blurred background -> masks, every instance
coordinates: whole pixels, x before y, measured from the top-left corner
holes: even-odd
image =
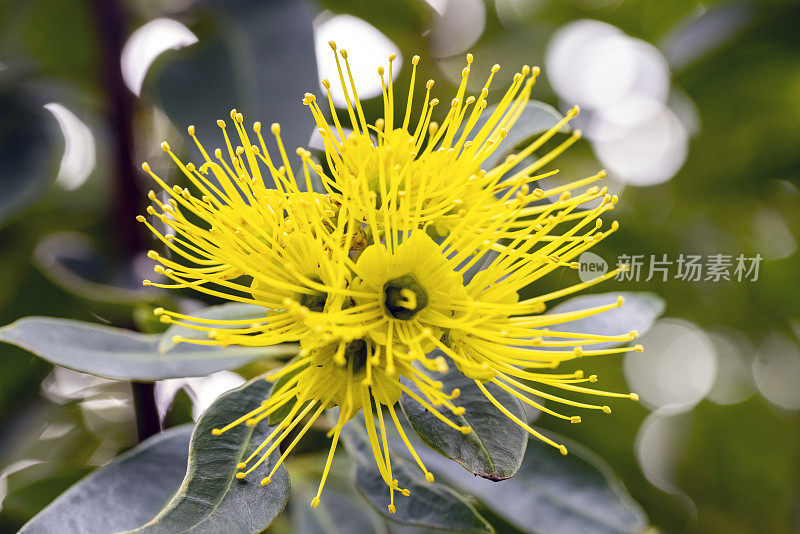
[[[638,391],[641,403],[616,403],[614,414],[567,426],[543,417],[536,423],[574,438],[607,460],[660,531],[672,533],[798,532],[800,528],[800,262],[796,246],[800,235],[800,3],[792,1],[600,0],[320,0],[316,2],[236,0],[1,0],[0,17],[0,326],[27,315],[60,316],[148,331],[152,305],[199,306],[195,295],[165,295],[139,284],[153,272],[142,252],[154,245],[134,221],[151,187],[138,165],[146,159],[161,176],[174,173],[159,146],[163,139],[187,155],[185,126],[195,123],[201,138],[216,142],[214,121],[236,106],[249,121],[281,122],[287,146],[308,146],[314,123],[300,102],[304,91],[320,93],[320,79],[336,77],[327,41],[333,39],[348,50],[369,121],[380,111],[378,67],[393,52],[402,59],[394,80],[406,91],[411,56],[420,54],[421,79],[436,78],[435,96],[447,101],[452,95],[468,51],[475,55],[473,91],[478,92],[492,64],[502,64],[489,100],[498,100],[515,70],[525,63],[543,67],[533,97],[564,112],[577,103],[583,111],[575,122],[585,137],[557,161],[562,174],[575,179],[608,168],[608,187],[622,198],[615,215],[622,225],[617,235],[594,249],[596,262],[641,261],[641,275],[607,282],[595,291],[653,291],[667,300],[666,314],[642,339],[646,352],[591,361],[605,389]],[[19,348],[0,344],[0,532],[12,532],[74,482],[136,442],[130,385],[54,367]],[[240,374],[227,371],[203,378],[156,384],[157,407],[167,423],[191,420],[221,392],[243,382]],[[579,273],[568,273],[550,284],[577,283]],[[692,256],[703,271],[687,271]]]

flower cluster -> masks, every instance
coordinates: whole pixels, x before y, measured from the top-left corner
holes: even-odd
[[[149,217],[139,216],[170,253],[149,252],[167,283],[143,282],[157,287],[190,288],[213,296],[260,306],[264,316],[245,320],[206,320],[158,308],[160,320],[207,332],[207,339],[178,339],[190,343],[255,346],[300,342],[299,355],[266,377],[277,384],[260,407],[213,433],[220,434],[239,424],[253,425],[279,412],[283,419],[250,457],[238,465],[242,479],[292,435],[272,473],[326,408],[339,407],[329,453],[313,506],[318,503],[344,423],[362,411],[377,467],[390,492],[390,511],[394,511],[394,492],[408,494],[393,477],[387,438],[388,418],[429,481],[434,481],[401,426],[394,404],[406,393],[444,423],[467,434],[449,415],[463,413],[458,390],[446,391],[433,373],[455,365],[504,414],[530,433],[566,453],[566,448],[535,430],[500,403],[485,385],[492,383],[539,410],[577,423],[581,418],[543,405],[545,399],[569,407],[610,411],[607,405],[576,402],[560,395],[566,391],[636,399],[634,394],[605,392],[582,386],[597,379],[580,371],[558,375],[551,371],[564,361],[586,356],[641,350],[641,346],[593,349],[594,344],[631,341],[637,332],[614,337],[559,331],[558,324],[602,312],[623,302],[564,314],[543,314],[547,303],[618,274],[615,270],[597,279],[531,298],[519,299],[520,290],[555,270],[579,268],[575,258],[616,230],[618,223],[605,224],[600,218],[618,202],[596,183],[604,173],[548,189],[538,188],[539,181],[558,172],[541,171],[581,135],[578,131],[537,159],[530,157],[552,139],[577,112],[575,108],[549,130],[508,157],[493,169],[483,168],[484,161],[498,149],[527,104],[539,69],[523,66],[493,110],[487,110],[488,89],[499,66],[494,66],[478,96],[466,96],[472,58],[469,54],[459,87],[440,124],[432,120],[439,100],[430,96],[435,82],[427,81],[421,106],[414,87],[419,56],[412,59],[411,82],[403,115],[396,117],[391,56],[387,72],[378,69],[383,85],[384,117],[368,124],[357,93],[346,53],[331,42],[348,108],[341,118],[334,107],[329,82],[323,81],[332,125],[313,94],[304,97],[324,141],[324,157],[317,161],[308,150],[297,149],[301,168],[293,169],[277,124],[271,125],[271,138],[265,140],[260,122],[247,131],[242,114],[231,111],[231,124],[218,120],[226,146],[210,155],[196,137],[194,125],[187,129],[204,159],[199,164],[183,163],[165,142],[162,146],[193,187],[168,186],[146,163],[142,166],[167,194],[150,193]]]

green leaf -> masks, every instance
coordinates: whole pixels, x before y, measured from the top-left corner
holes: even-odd
[[[0,132],[0,166],[3,170],[0,179],[0,225],[4,224],[12,217],[37,200],[45,191],[53,174],[57,147],[55,123],[44,108],[32,101],[21,91],[0,86],[0,112],[3,122]],[[0,79],[0,85],[7,83],[4,79]],[[2,72],[4,78],[11,75]]]
[[[583,447],[562,437],[546,432],[551,438],[568,446],[569,454],[563,457],[557,450],[535,438],[530,437],[526,455],[521,468],[514,477],[504,481],[494,482],[474,478],[445,459],[426,450],[418,450],[423,460],[436,476],[463,492],[474,496],[499,516],[525,532],[555,534],[631,534],[643,532],[648,524],[645,514],[607,465],[598,457]]]
[[[326,484],[322,497],[318,506],[312,509],[309,504],[316,492],[316,487],[310,484],[294,484],[292,495],[291,516],[294,532],[308,534],[338,534],[367,533],[384,534],[388,532],[383,519],[374,512],[352,488],[341,487],[331,481]],[[321,463],[325,460],[320,458]]]
[[[279,456],[277,451],[260,467],[245,479],[236,479],[237,464],[250,454],[273,429],[265,424],[252,427],[242,424],[218,436],[212,435],[212,429],[222,427],[259,406],[268,394],[269,383],[262,379],[257,379],[219,397],[198,420],[189,446],[189,462],[186,476],[177,493],[151,521],[127,534],[140,534],[209,533],[224,532],[230,534],[262,532],[281,513],[289,497],[289,479],[285,467],[281,466],[272,477],[271,483],[263,487],[259,481],[271,471]]]
[[[77,232],[58,231],[47,235],[38,242],[34,251],[34,263],[48,279],[61,288],[77,296],[94,301],[118,304],[132,304],[163,299],[165,291],[152,287],[143,287],[140,276],[133,274],[132,263],[111,262],[108,257],[96,248],[88,236]]]
[[[302,95],[319,87],[314,46],[312,21],[314,14],[308,3],[289,0],[265,2],[254,0],[197,2],[192,18],[199,22],[191,27],[199,39],[198,43],[175,52],[164,54],[163,67],[153,78],[158,100],[172,122],[183,131],[188,124],[196,124],[198,137],[204,141],[220,139],[215,120],[228,117],[233,107],[244,114],[248,122],[261,121],[267,126],[276,121],[282,125],[281,134],[290,156],[294,158],[294,148],[307,145],[313,121],[311,115],[302,104]]]
[[[416,467],[411,465],[401,457],[393,456],[392,461],[393,476],[399,481],[399,487],[410,489],[411,495],[406,497],[395,491],[396,514],[388,512],[389,498],[389,489],[381,477],[374,459],[365,430],[357,419],[345,426],[342,434],[345,445],[356,463],[355,474],[357,488],[371,505],[385,518],[400,523],[440,530],[452,530],[464,532],[494,532],[491,526],[470,503],[451,489],[441,484],[427,482]]]
[[[147,440],[116,459],[111,463],[85,477],[62,494],[27,523],[21,530],[20,534],[61,534],[67,532],[79,532],[83,534],[103,534],[136,527],[152,518],[178,488],[186,470],[189,440],[192,429],[190,425],[170,429]]]
[[[456,388],[460,388],[460,396],[453,402],[466,409],[463,415],[447,414],[458,425],[471,427],[472,431],[466,435],[450,427],[434,416],[425,408],[406,394],[401,397],[400,404],[413,429],[425,444],[441,454],[456,461],[470,472],[492,480],[506,479],[514,475],[521,465],[527,442],[527,432],[503,414],[489,402],[473,380],[467,378],[451,364],[448,373],[431,375],[444,384],[443,390],[448,392]],[[485,386],[499,402],[522,420],[526,420],[526,414],[519,400],[494,384],[489,383]],[[407,386],[421,395],[420,391],[408,381]]]
[[[201,319],[223,320],[262,319],[265,317],[265,307],[242,303],[227,303],[221,305],[211,306],[191,315]],[[175,335],[188,339],[207,339],[206,332],[179,325],[173,324],[164,332],[158,347],[159,352],[167,352],[180,345],[175,343],[173,339]],[[228,327],[220,325],[217,329],[232,328],[237,328],[233,326]]]
[[[559,330],[573,332],[612,336],[624,334],[634,330],[642,334],[648,330],[658,317],[662,315],[665,309],[665,301],[660,297],[652,293],[636,292],[613,292],[609,293],[584,295],[570,299],[554,307],[549,313],[557,314],[610,304],[616,301],[620,296],[624,298],[623,306],[584,318],[559,324]],[[592,345],[592,349],[598,349],[610,347],[621,343],[605,342]]]
[[[220,370],[236,368],[256,359],[293,354],[297,349],[292,345],[280,345],[272,347],[229,347],[225,348],[187,344],[181,344],[164,353],[158,350],[162,337],[157,334],[144,334],[122,329],[67,319],[31,316],[21,319],[0,329],[0,340],[21,347],[54,364],[107,378],[149,381],[191,376],[203,376]]]

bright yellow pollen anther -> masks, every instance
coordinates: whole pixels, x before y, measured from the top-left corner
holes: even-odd
[[[218,428],[214,428],[213,430],[212,428],[212,435],[216,436],[220,436],[222,434],[222,430]]]

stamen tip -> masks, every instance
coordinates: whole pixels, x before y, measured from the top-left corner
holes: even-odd
[[[570,422],[573,423],[580,423],[582,419],[581,420],[581,416],[571,416],[570,418]]]
[[[567,455],[568,453],[566,446],[562,445],[560,445],[559,448],[560,453],[563,455]]]
[[[212,428],[212,435],[217,436],[223,435],[222,434],[222,430],[218,428],[214,428],[213,430]]]
[[[462,434],[466,434],[465,435],[470,433],[472,429],[468,426],[459,427]]]
[[[271,481],[272,480],[268,477],[262,479],[260,483],[263,486],[268,485]]]
[[[242,479],[246,476],[244,472],[237,472],[235,476],[236,476],[237,479]]]
[[[629,395],[630,399],[634,401],[639,401],[639,395],[635,393],[631,392]]]
[[[247,464],[245,462],[241,462],[237,464],[237,468],[239,469],[243,469],[245,468]]]
[[[431,483],[435,482],[434,481],[434,475],[430,472],[426,472],[425,475],[426,480]]]
[[[602,408],[601,408],[604,413],[609,414],[611,413],[611,408],[608,406],[602,406]]]
[[[312,508],[316,508],[319,504],[320,503],[320,499],[318,497],[314,497],[311,502],[311,506]]]
[[[396,513],[396,508],[394,504],[389,504],[388,507],[389,512],[393,514]]]
[[[634,351],[639,352],[643,352],[643,345],[639,344],[638,344],[633,347]]]

